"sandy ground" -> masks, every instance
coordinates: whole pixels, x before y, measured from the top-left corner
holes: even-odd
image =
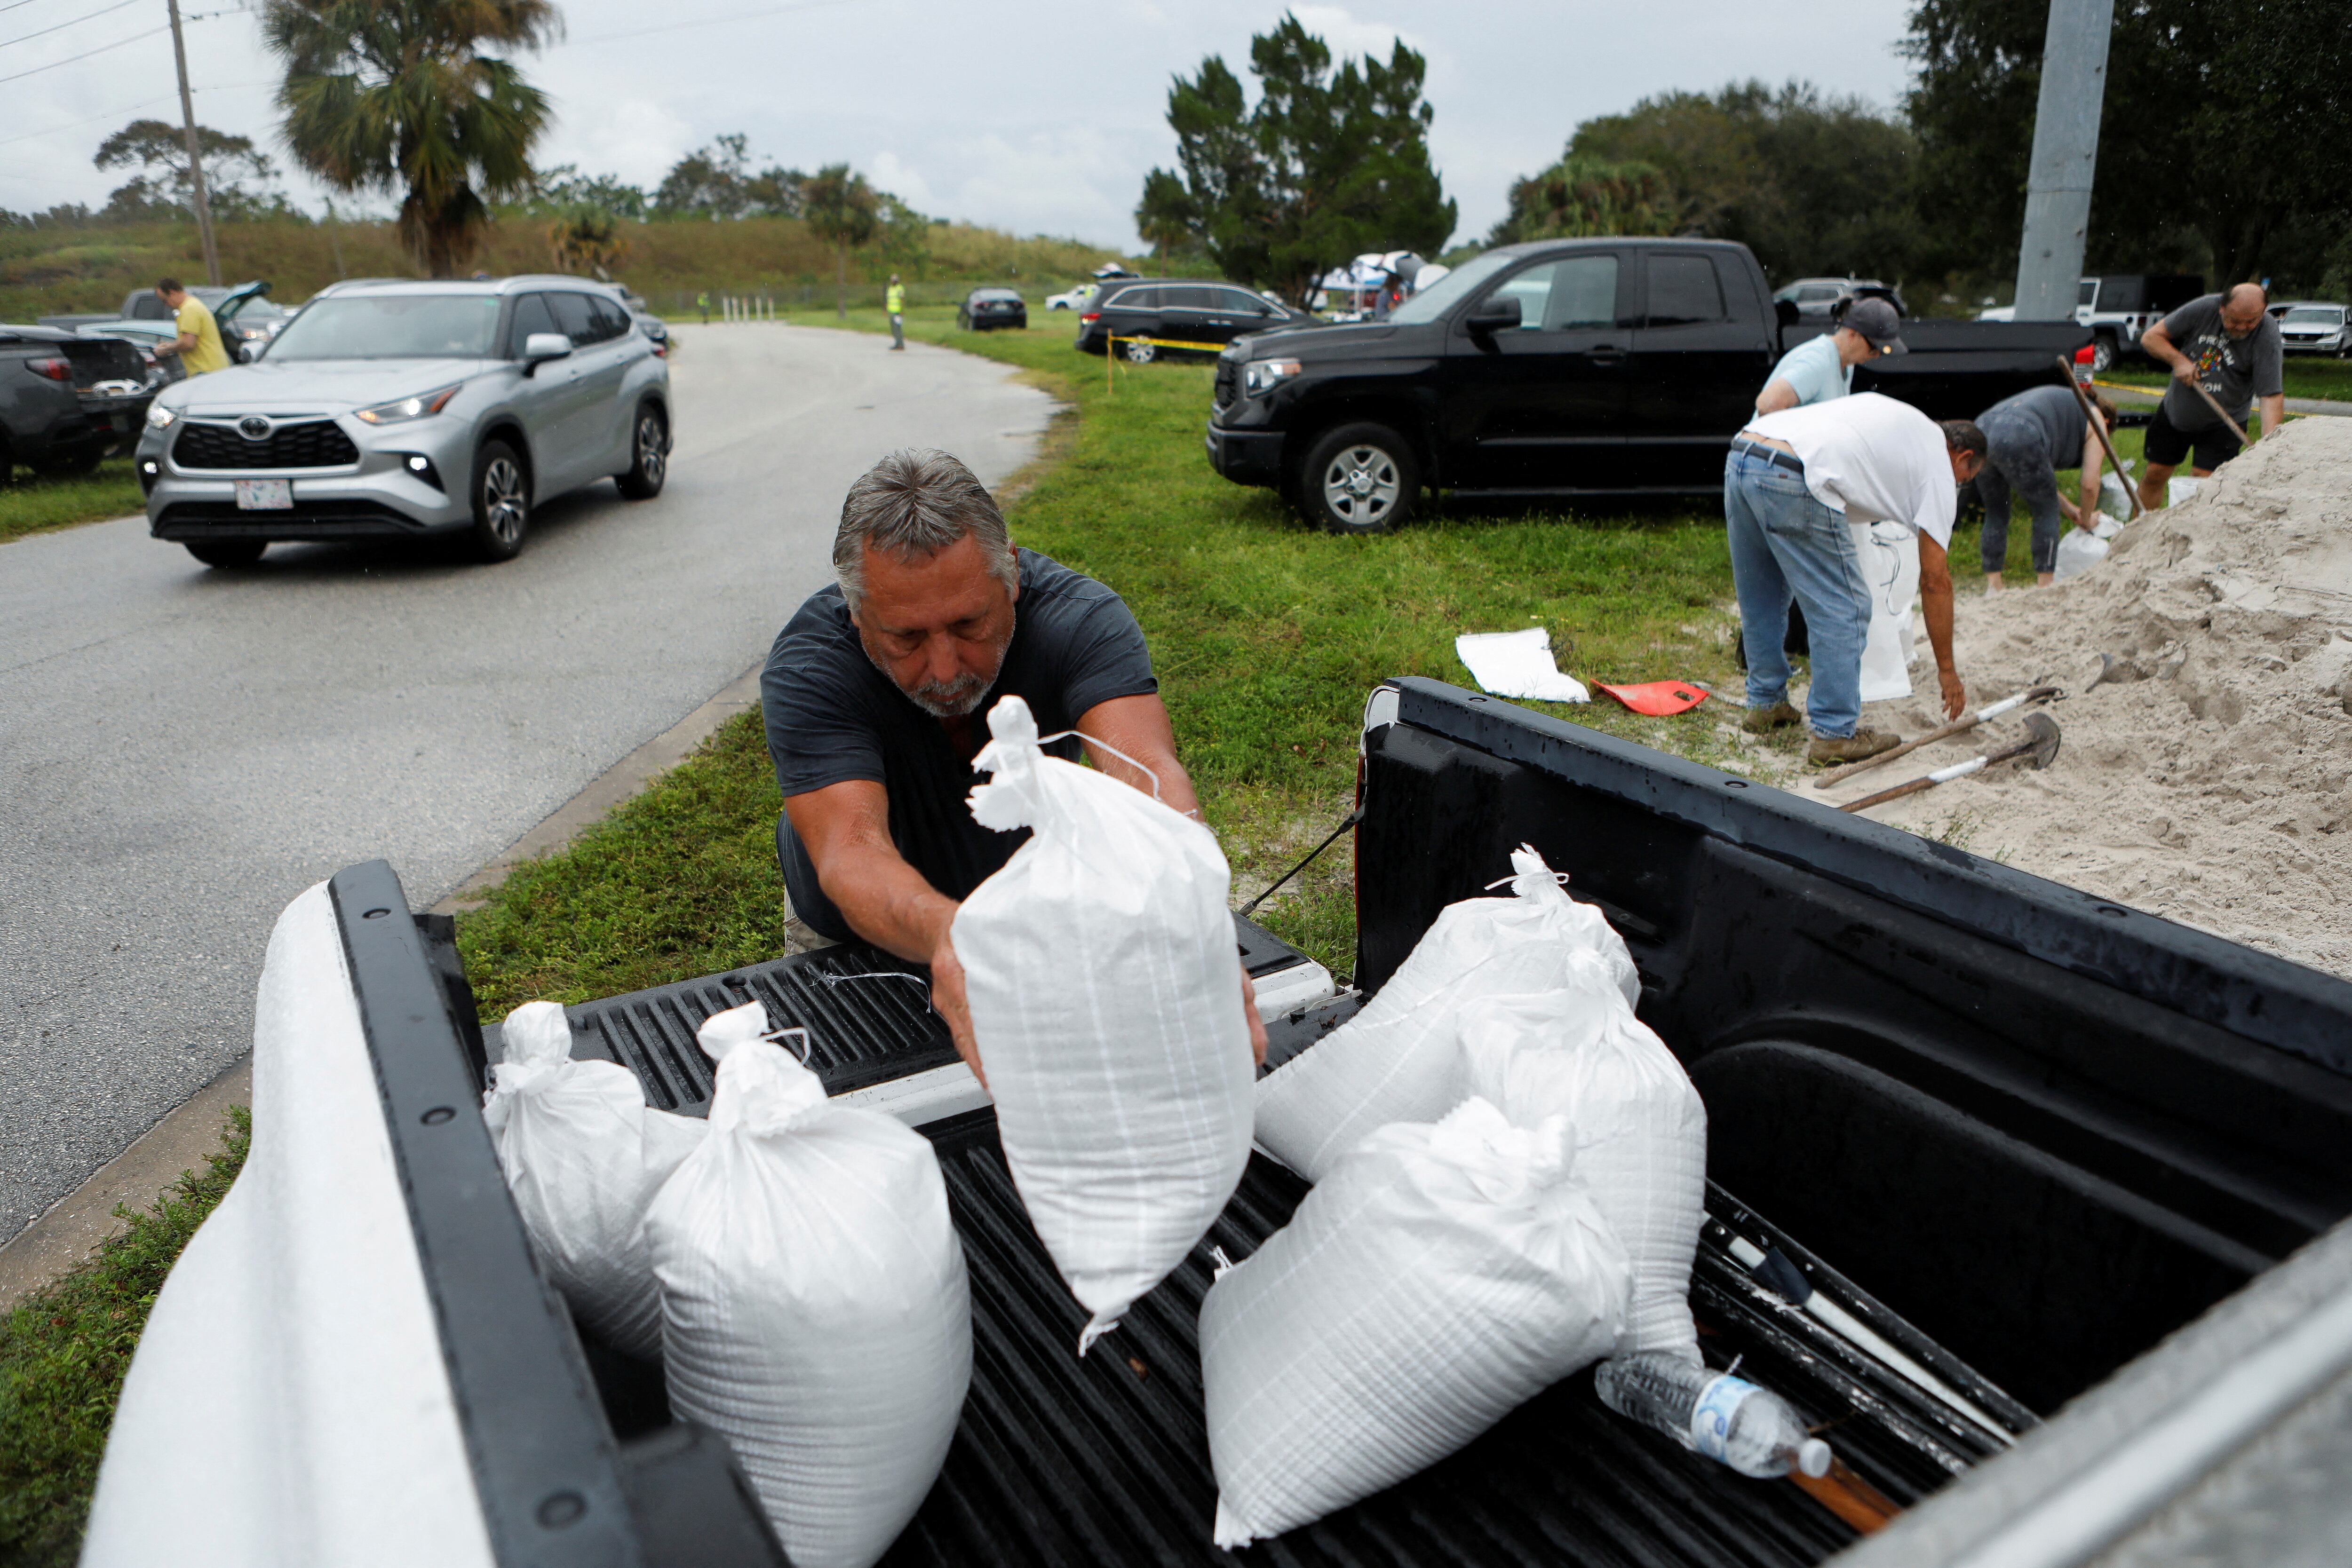
[[[2005,767],[1872,810],[1871,815],[2025,870],[2352,979],[2352,420],[2298,420],[2213,477],[2196,498],[2124,529],[2103,567],[2051,588],[1964,598],[1957,610],[1957,659],[1976,706],[2035,684],[2057,684],[2071,695],[2048,709],[2064,731],[2062,755],[2046,772]],[[1822,792],[1792,779],[1787,787],[1833,803],[1853,799],[2022,737],[2015,714]],[[1866,709],[1864,723],[1914,736],[1936,726],[1929,701],[1917,697]],[[1933,693],[1932,664],[1914,666],[1915,692]],[[2091,688],[2104,651],[2117,662],[2107,679]]]

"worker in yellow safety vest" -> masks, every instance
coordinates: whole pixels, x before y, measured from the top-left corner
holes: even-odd
[[[886,293],[886,305],[893,338],[892,350],[903,350],[905,344],[903,330],[903,313],[905,290],[898,274],[892,274]]]

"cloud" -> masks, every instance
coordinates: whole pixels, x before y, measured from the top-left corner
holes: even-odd
[[[1360,20],[1343,6],[1324,5],[1293,5],[1292,12],[1309,33],[1321,38],[1330,47],[1336,62],[1358,56],[1371,56],[1385,63],[1398,40],[1426,55],[1429,47],[1416,37],[1389,24]]]
[[[921,172],[893,152],[884,151],[875,155],[870,165],[869,180],[874,186],[897,195],[910,206],[927,213],[931,211],[934,199],[931,187]]]
[[[627,183],[652,190],[684,154],[698,143],[687,121],[658,101],[639,98],[600,106],[590,111],[565,114],[538,157],[542,166],[572,162],[589,173],[613,172]]]

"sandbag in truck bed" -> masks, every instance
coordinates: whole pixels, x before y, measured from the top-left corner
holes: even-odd
[[[1090,1320],[1078,1341],[1080,1354],[1186,1256],[1232,1197],[1248,1158],[1255,1071],[1223,857],[1209,830],[1123,782],[1044,753],[1027,705],[1008,695],[989,713],[992,738],[974,763],[994,776],[970,796],[975,820],[998,831],[1029,827],[1033,836],[960,906],[950,934],[964,973],[974,1038],[996,1110],[1005,1160],[1036,1232]]]

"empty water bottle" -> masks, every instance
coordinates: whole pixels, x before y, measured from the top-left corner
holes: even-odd
[[[1779,1396],[1742,1379],[1687,1361],[1671,1353],[1653,1352],[1603,1361],[1595,1367],[1595,1385],[1603,1402],[1617,1413],[1676,1438],[1691,1448],[1750,1477],[1773,1479],[1797,1470],[1811,1478],[1827,1474],[1832,1456],[1828,1444],[1809,1435],[1798,1415]]]

